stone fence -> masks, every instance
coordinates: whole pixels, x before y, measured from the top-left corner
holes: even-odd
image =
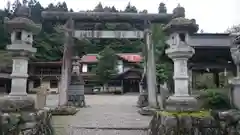
[[[52,118],[51,114],[47,108],[44,108],[44,109],[27,112],[21,111],[23,112],[14,112],[4,113],[2,112],[0,116],[0,135],[40,135],[44,134],[45,135],[51,135],[55,132],[54,131],[51,124],[51,118]]]
[[[51,123],[52,114],[50,109],[45,107],[46,103],[47,89],[41,88],[37,94],[36,104],[33,98],[27,96],[27,97],[16,98],[6,97],[0,98],[0,135],[43,135],[41,134],[48,135],[52,135],[54,132]]]
[[[187,112],[174,112],[160,111],[155,114],[150,124],[149,135],[240,135],[240,112],[236,110],[228,110],[230,111],[221,112],[211,111]]]

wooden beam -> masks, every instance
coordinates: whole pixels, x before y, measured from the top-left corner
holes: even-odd
[[[135,23],[138,22],[142,22],[142,23],[146,20],[148,20],[154,23],[167,23],[171,20],[173,15],[171,14],[163,13],[153,14],[139,13],[135,13],[109,12],[71,12],[51,11],[43,11],[42,14],[42,16],[44,20],[61,21],[65,21],[71,18],[76,21],[85,22],[131,22]]]
[[[229,69],[233,69],[235,66],[234,64],[228,63],[223,64],[225,63],[220,64],[222,63],[188,63],[188,67],[191,69],[196,70],[202,70],[200,69],[206,70],[207,68],[210,69],[219,69],[224,70],[225,68]]]
[[[84,38],[116,38],[120,39],[118,38],[136,39],[143,39],[144,37],[144,32],[142,31],[91,31],[79,30],[75,30],[74,37],[81,39]]]
[[[10,74],[6,73],[0,73],[0,78],[4,78],[11,79]]]

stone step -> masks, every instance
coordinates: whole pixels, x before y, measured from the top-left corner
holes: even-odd
[[[66,130],[62,128],[63,129],[58,128],[58,129],[54,131],[56,131],[56,135],[148,135],[148,130],[146,129],[130,129],[114,128],[103,128],[99,129],[95,128],[96,129],[92,128],[79,128],[69,129],[69,128]]]
[[[70,135],[147,135],[147,131],[143,130],[121,130],[113,129],[115,130],[105,129],[80,129],[82,130],[78,130],[69,134]]]

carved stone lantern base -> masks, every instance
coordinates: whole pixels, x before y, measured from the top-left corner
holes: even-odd
[[[169,111],[195,111],[199,109],[198,103],[196,98],[192,96],[173,96],[175,95],[171,96],[167,99],[166,104],[166,110]]]
[[[145,91],[144,93],[140,93],[139,98],[138,96],[137,107],[139,107],[140,108],[148,106],[148,95]]]

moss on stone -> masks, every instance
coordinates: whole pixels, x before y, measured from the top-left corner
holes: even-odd
[[[163,115],[161,116],[176,116],[180,117],[185,116],[197,117],[198,118],[209,117],[211,116],[210,111],[202,111],[188,112],[187,111],[183,112],[179,112],[165,111],[157,111],[157,115],[159,116]]]
[[[61,106],[57,107],[53,109],[50,110],[50,111],[52,115],[75,115],[79,110],[79,109],[73,106]]]

